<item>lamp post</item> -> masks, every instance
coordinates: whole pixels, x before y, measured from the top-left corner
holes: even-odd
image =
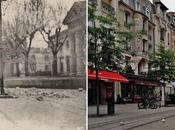
[[[1,95],[4,95],[5,93],[4,89],[4,85],[3,70],[3,50],[2,35],[2,2],[7,0],[0,0],[0,81],[1,79],[0,85],[1,89],[0,87]]]

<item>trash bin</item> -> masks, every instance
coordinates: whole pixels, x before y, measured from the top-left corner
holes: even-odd
[[[107,112],[108,110],[108,115],[116,114],[115,113],[115,108],[114,95],[114,87],[112,86],[108,86],[106,87],[106,91],[107,105],[107,110],[108,108]]]

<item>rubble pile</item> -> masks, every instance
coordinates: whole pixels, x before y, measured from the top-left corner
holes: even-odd
[[[7,92],[14,96],[23,96],[32,97],[36,97],[40,99],[38,100],[43,100],[41,97],[55,98],[60,99],[66,99],[71,97],[63,93],[59,93],[57,92],[53,89],[54,90],[50,89],[45,89],[29,88],[21,88],[17,87],[15,88],[11,89],[13,88],[7,90]]]

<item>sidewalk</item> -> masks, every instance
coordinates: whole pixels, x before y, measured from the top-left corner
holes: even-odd
[[[137,104],[127,104],[123,105],[115,105],[115,115],[111,116],[106,115],[107,111],[107,106],[103,105],[104,106],[100,106],[100,114],[104,116],[97,117],[95,116],[96,112],[96,106],[90,106],[88,110],[89,114],[88,113],[89,118],[89,122],[88,122],[90,130],[109,130],[116,127],[118,128],[115,130],[118,130],[127,128],[131,128],[138,125],[143,125],[144,123],[148,123],[153,121],[155,120],[159,120],[165,117],[175,115],[175,107],[164,107],[156,109],[139,109],[137,108]],[[126,125],[122,126],[121,127],[121,123],[123,123]]]

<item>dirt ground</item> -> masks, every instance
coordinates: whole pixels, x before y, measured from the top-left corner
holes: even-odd
[[[73,90],[51,89],[42,89],[30,88],[26,89],[22,88],[11,88],[9,89],[5,89],[6,92],[10,95],[17,97],[18,98],[11,98],[3,99],[5,98],[0,98],[0,130],[85,130],[85,91]]]

